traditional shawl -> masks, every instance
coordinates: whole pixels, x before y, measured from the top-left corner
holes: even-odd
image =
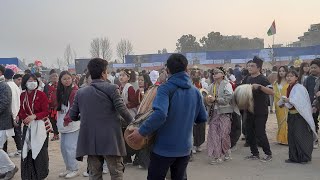
[[[308,93],[306,89],[303,85],[299,84],[295,84],[297,85],[294,85],[290,93],[289,98],[289,103],[283,103],[283,102],[282,98],[278,103],[278,105],[282,105],[285,104],[285,106],[289,109],[293,108],[294,107],[309,125],[314,134],[314,140],[318,139],[317,138],[317,133],[316,133],[314,120],[312,114],[312,109],[310,99]]]
[[[32,158],[35,159],[36,159],[42,148],[45,141],[47,137],[47,132],[45,122],[42,120],[33,120],[29,125],[27,130],[23,147],[22,154],[22,159],[25,159],[27,156],[29,150],[32,150]]]

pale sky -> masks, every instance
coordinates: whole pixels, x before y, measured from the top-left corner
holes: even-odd
[[[90,57],[89,50],[91,40],[96,37],[108,37],[111,41],[113,49],[113,59],[117,59],[115,50],[116,44],[123,38],[129,39],[133,44],[135,54],[148,54],[157,53],[158,49],[167,48],[169,52],[173,52],[178,38],[185,34],[193,34],[199,39],[212,31],[219,31],[224,35],[240,35],[251,38],[257,37],[265,39],[265,47],[272,43],[272,38],[267,36],[267,31],[274,19],[277,27],[276,43],[287,43],[295,41],[309,28],[310,24],[320,23],[320,0],[201,0],[96,0],[0,0],[0,57],[17,57],[31,62],[37,59],[43,60],[46,65],[50,67],[58,57],[62,58],[66,45],[70,43],[72,48],[76,51],[78,57]]]

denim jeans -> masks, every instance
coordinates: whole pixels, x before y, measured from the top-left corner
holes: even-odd
[[[79,130],[77,130],[77,131],[69,133],[61,133],[61,138],[60,143],[61,149],[61,153],[63,157],[65,165],[66,165],[66,170],[72,171],[76,171],[79,169],[77,159],[76,161],[76,156],[77,142],[79,134]]]

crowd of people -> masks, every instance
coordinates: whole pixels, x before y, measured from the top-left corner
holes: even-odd
[[[266,132],[266,124],[269,113],[276,113],[278,125],[277,142],[282,145],[289,145],[289,156],[285,163],[309,163],[312,159],[313,149],[318,147],[317,134],[319,129],[318,120],[320,108],[320,59],[315,59],[309,63],[304,61],[299,68],[283,66],[274,66],[270,72],[263,69],[263,61],[256,56],[243,67],[237,64],[234,69],[219,67],[209,70],[200,69],[195,66],[189,69],[186,57],[180,54],[173,54],[167,59],[165,67],[159,70],[137,72],[131,69],[120,69],[115,72],[108,72],[108,61],[98,58],[93,58],[80,78],[67,71],[58,72],[54,69],[50,71],[48,81],[43,80],[41,73],[32,73],[27,70],[22,74],[16,74],[10,69],[0,66],[0,178],[12,179],[18,171],[18,166],[13,163],[10,158],[21,157],[21,179],[26,180],[43,180],[49,175],[49,135],[52,134],[51,141],[60,141],[60,147],[65,166],[65,171],[56,176],[69,179],[79,176],[79,162],[87,155],[87,171],[82,174],[92,180],[102,179],[103,173],[110,173],[111,180],[122,180],[126,164],[132,164],[148,171],[147,180],[158,180],[170,179],[177,180],[187,179],[186,167],[196,154],[202,151],[203,143],[207,142],[208,163],[213,165],[232,160],[231,152],[237,149],[237,142],[242,134],[251,152],[245,159],[267,162],[272,161],[272,153]],[[140,112],[139,108],[143,100],[147,101],[152,111],[139,127],[131,129],[128,137],[124,137],[124,133],[130,123],[134,122]],[[243,96],[252,101],[254,106],[252,110],[240,107],[234,92],[249,84],[251,89]],[[136,151],[126,143],[125,139],[133,143],[138,143],[155,134],[154,143]],[[7,139],[14,137],[17,152],[7,153]],[[154,97],[147,96],[153,87],[158,87]],[[262,147],[265,156],[261,157],[257,146]],[[208,125],[208,135],[206,130]]]

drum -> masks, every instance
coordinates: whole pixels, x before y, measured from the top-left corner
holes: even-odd
[[[203,98],[207,98],[206,97],[209,93],[206,89],[202,88],[201,90],[200,88],[200,92],[203,97]]]
[[[242,110],[247,110],[251,113],[254,113],[254,101],[252,91],[252,85],[248,84],[238,86],[235,90],[234,95],[235,102],[239,109]]]
[[[144,148],[153,144],[155,135],[153,134],[144,138],[141,142],[135,143],[128,140],[128,137],[134,130],[139,128],[144,122],[144,121],[148,119],[153,112],[152,108],[152,104],[155,98],[157,91],[158,86],[152,86],[147,92],[143,98],[134,121],[129,124],[124,133],[124,137],[126,142],[131,148],[135,150],[139,150]]]

